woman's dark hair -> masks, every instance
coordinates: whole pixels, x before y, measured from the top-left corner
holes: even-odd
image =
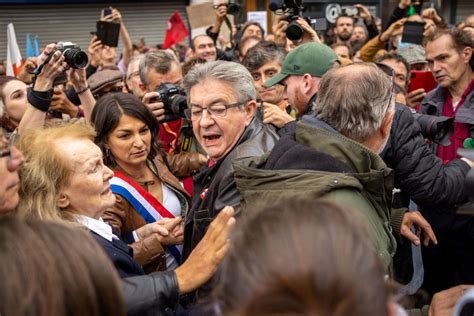
[[[331,202],[311,198],[305,200],[293,199],[286,199],[275,205],[268,205],[257,210],[255,214],[248,213],[236,229],[231,239],[229,250],[221,265],[220,279],[214,293],[215,301],[223,315],[332,315],[336,316],[349,315],[359,316],[372,315],[387,316],[387,306],[389,299],[389,289],[384,280],[384,269],[371,241],[371,237],[365,219],[354,210],[343,208]]]
[[[0,267],[0,280],[2,280],[2,289],[0,293],[0,314],[21,316],[34,315],[42,316],[53,315],[62,316],[99,315],[125,315],[125,304],[120,279],[113,265],[99,245],[85,229],[75,228],[54,222],[31,219],[22,220],[16,217],[7,216],[0,218],[0,256],[2,260]]]
[[[158,155],[164,156],[164,152],[158,141],[159,126],[156,119],[150,110],[142,102],[139,98],[131,94],[119,92],[117,93],[108,93],[97,100],[91,115],[91,121],[96,131],[95,143],[100,147],[104,157],[104,163],[110,167],[115,167],[116,163],[114,158],[106,149],[107,140],[111,132],[117,127],[122,116],[127,115],[135,118],[145,123],[150,130],[151,134],[151,148],[148,156],[148,160],[152,160]],[[165,163],[168,160],[164,159]]]

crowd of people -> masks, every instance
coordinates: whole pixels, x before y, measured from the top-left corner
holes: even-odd
[[[119,11],[113,8],[100,20],[120,24],[123,52],[102,44],[96,35],[89,40],[87,67],[78,67],[53,43],[45,46],[40,56],[28,59],[17,77],[0,75],[0,111],[2,135],[0,146],[0,278],[4,283],[0,296],[0,315],[336,315],[470,315],[474,300],[461,299],[474,283],[474,217],[457,212],[473,195],[464,183],[474,162],[457,151],[465,147],[471,149],[474,136],[474,15],[451,27],[432,8],[424,9],[408,0],[400,0],[387,22],[376,19],[364,5],[353,5],[359,15],[341,14],[329,30],[317,33],[302,16],[295,20],[303,32],[299,41],[287,38],[289,20],[277,14],[270,35],[257,22],[247,21],[228,41],[219,34],[227,14],[227,1],[214,5],[215,23],[191,39],[188,50],[177,44],[170,49],[148,48],[143,39],[133,45]],[[423,44],[403,42],[404,23],[423,22]],[[443,140],[428,134],[434,128],[437,116],[450,117],[451,131]],[[432,76],[436,86],[412,87],[413,73]]]

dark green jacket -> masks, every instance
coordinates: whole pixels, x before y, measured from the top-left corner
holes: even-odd
[[[272,153],[258,158],[252,158],[235,161],[234,166],[236,183],[241,195],[241,202],[242,212],[249,211],[260,203],[277,202],[283,198],[308,197],[323,197],[354,209],[362,213],[367,219],[375,247],[387,268],[396,250],[396,241],[392,233],[392,226],[399,232],[403,211],[392,215],[390,210],[393,185],[393,177],[392,170],[387,167],[379,156],[362,145],[337,133],[298,122],[296,129],[296,134],[283,137],[275,146]],[[271,160],[273,170],[268,170],[268,165]],[[305,166],[309,164],[314,164],[313,168]],[[291,140],[296,144],[291,146]],[[305,167],[301,168],[302,162]]]

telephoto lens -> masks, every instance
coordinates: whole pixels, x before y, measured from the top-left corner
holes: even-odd
[[[286,33],[287,38],[293,41],[298,41],[303,37],[304,33],[304,31],[302,27],[295,21],[297,20],[292,20],[289,24],[287,28]]]

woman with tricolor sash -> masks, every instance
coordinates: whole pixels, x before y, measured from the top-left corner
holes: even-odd
[[[121,93],[109,93],[98,100],[93,110],[91,120],[97,132],[95,142],[102,150],[104,158],[104,163],[114,171],[114,177],[110,180],[112,192],[116,195],[116,202],[114,207],[105,212],[103,219],[124,235],[132,235],[135,241],[142,241],[130,244],[134,252],[134,257],[144,268],[147,273],[159,270],[168,270],[176,268],[180,264],[181,252],[181,245],[183,241],[183,218],[190,207],[191,199],[176,177],[171,173],[166,155],[158,142],[158,124],[154,116],[140,100],[131,94]],[[168,231],[166,237],[161,230],[153,231],[139,229],[147,224],[159,221]],[[150,229],[158,226],[149,224]]]

